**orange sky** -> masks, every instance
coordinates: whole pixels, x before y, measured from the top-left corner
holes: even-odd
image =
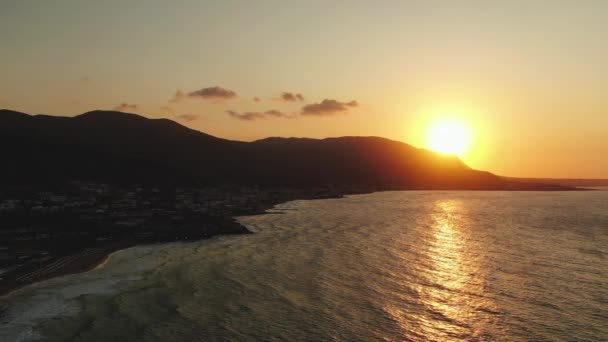
[[[381,136],[428,148],[427,131],[439,120],[456,120],[470,127],[473,145],[462,157],[470,166],[503,175],[535,177],[608,178],[608,95],[608,40],[607,1],[417,1],[311,1],[296,3],[281,1],[237,1],[207,2],[187,0],[176,3],[158,0],[126,2],[111,0],[96,3],[75,1],[32,2],[20,1],[0,3],[0,75],[0,107],[32,113],[74,115],[93,109],[120,109],[152,117],[167,117],[204,132],[231,139],[252,140],[270,136],[328,137],[350,135]]]

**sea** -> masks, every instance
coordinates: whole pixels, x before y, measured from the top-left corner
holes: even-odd
[[[355,195],[337,199],[292,201],[277,206],[266,214],[237,218],[255,234],[221,237],[189,243],[160,244],[130,248],[112,254],[106,262],[92,271],[55,278],[28,286],[0,299],[0,341],[423,341],[608,341],[608,191],[554,192],[410,191]]]

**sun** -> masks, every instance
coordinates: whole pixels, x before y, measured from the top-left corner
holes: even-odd
[[[467,151],[470,146],[472,138],[470,130],[464,123],[453,120],[442,120],[434,123],[429,129],[427,135],[427,145],[433,150],[448,154],[454,154],[462,157]]]

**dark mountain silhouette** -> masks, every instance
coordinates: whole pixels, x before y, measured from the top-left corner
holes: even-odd
[[[306,187],[327,186],[339,188],[360,187],[378,190],[389,189],[559,189],[560,187],[514,182],[483,171],[472,170],[456,157],[416,148],[404,143],[376,137],[346,137],[321,139],[269,138],[251,142],[233,141],[219,138],[190,129],[168,119],[149,119],[138,115],[111,111],[91,111],[75,117],[62,117],[43,115],[32,115],[6,110],[0,110],[0,146],[4,165],[0,171],[0,180],[6,184],[41,184],[58,183],[72,179],[121,183],[176,184],[238,184],[271,187]]]

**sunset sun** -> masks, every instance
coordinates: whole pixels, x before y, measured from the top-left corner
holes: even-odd
[[[466,153],[471,143],[471,133],[468,127],[464,123],[457,121],[438,121],[430,126],[427,133],[427,141],[428,147],[435,151],[450,154],[461,156]]]

